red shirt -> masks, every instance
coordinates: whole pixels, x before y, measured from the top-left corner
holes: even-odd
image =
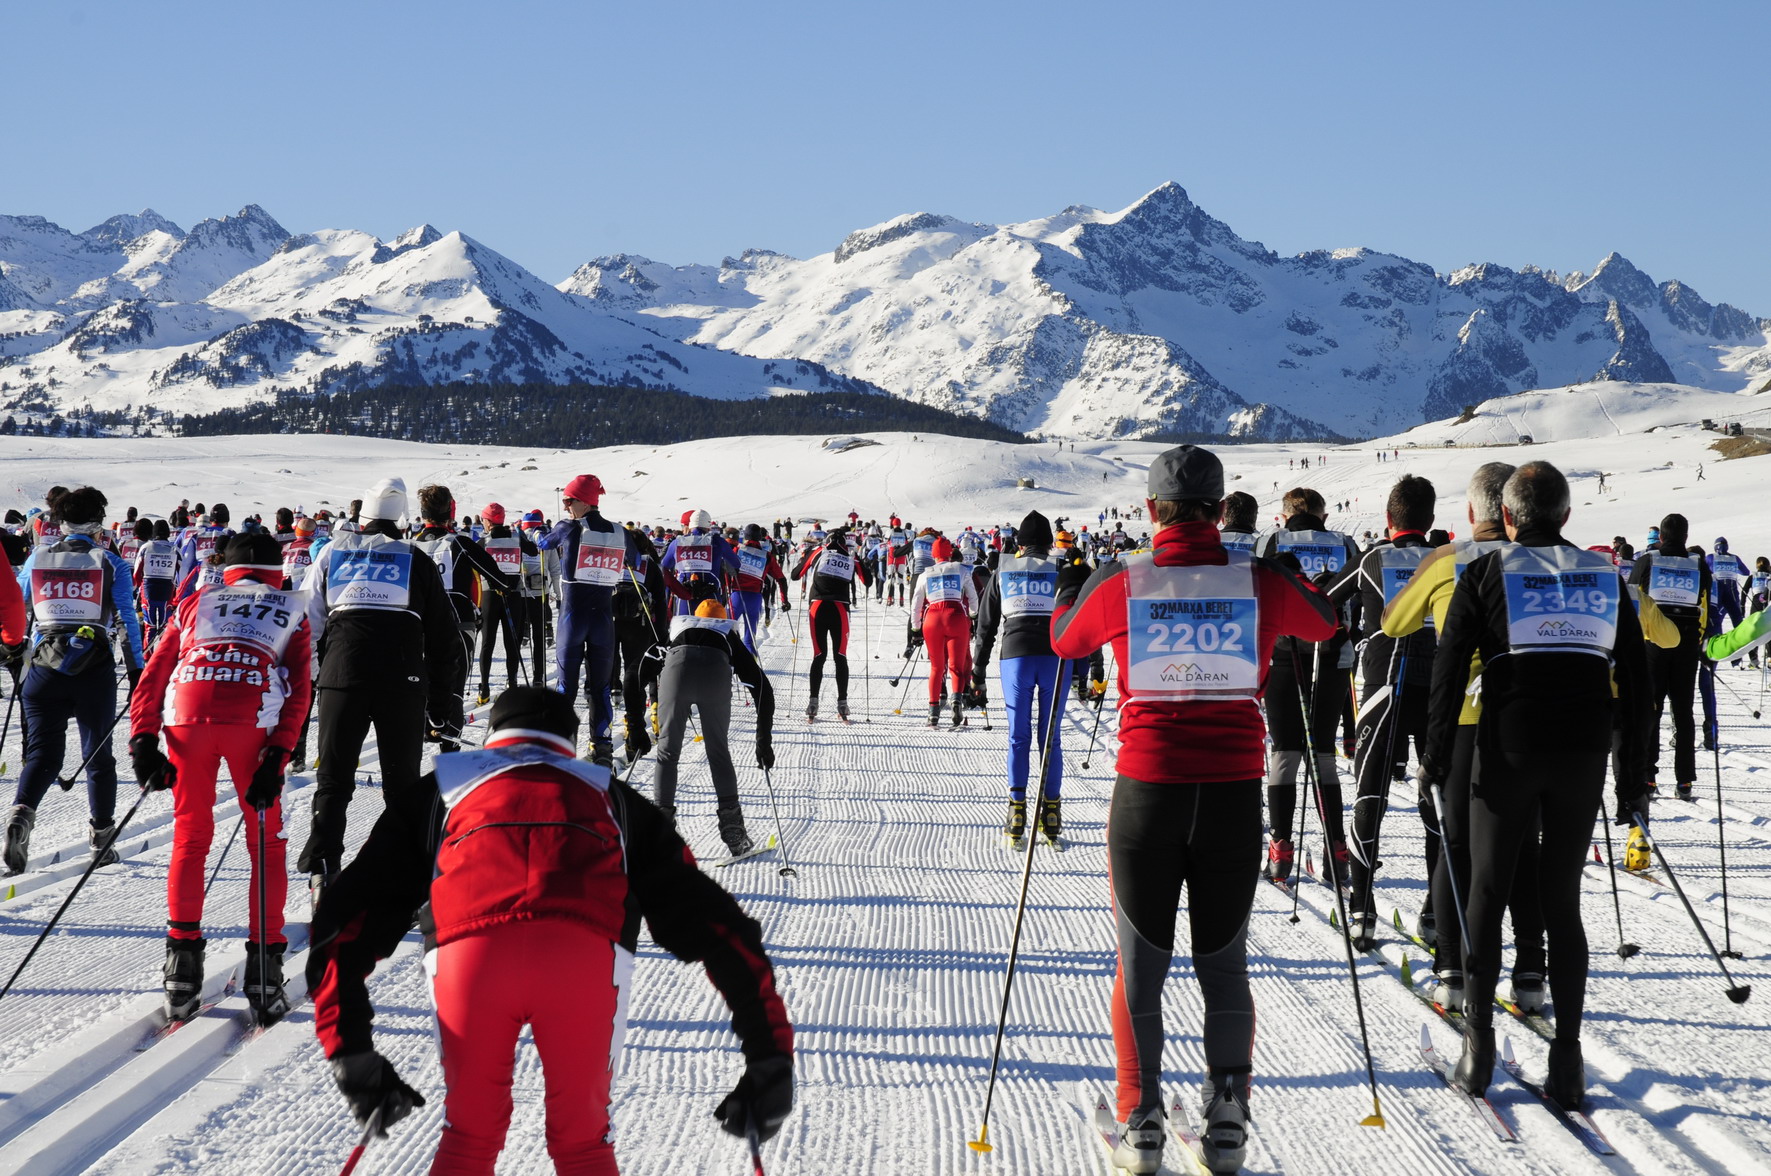
[[[1263,775],[1265,723],[1255,700],[1193,701],[1146,701],[1133,696],[1128,683],[1126,566],[1116,560],[1096,572],[1072,602],[1061,594],[1052,619],[1052,648],[1061,658],[1081,658],[1110,643],[1117,663],[1121,745],[1118,772],[1144,782],[1212,782],[1256,779]],[[1282,635],[1318,642],[1332,637],[1336,628],[1333,609],[1322,593],[1293,574],[1265,560],[1254,561],[1258,614],[1258,658],[1263,692],[1275,641]],[[1160,530],[1153,539],[1154,561],[1159,566],[1224,565],[1229,561],[1214,523],[1180,523]]]

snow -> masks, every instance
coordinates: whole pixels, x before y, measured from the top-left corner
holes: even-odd
[[[798,1036],[798,1109],[763,1155],[771,1173],[1108,1175],[1104,1152],[1070,1098],[1077,1083],[1107,1089],[1113,1062],[1107,1012],[1114,957],[1102,842],[1112,781],[1113,710],[1084,771],[1093,713],[1071,702],[1064,717],[1067,854],[1037,852],[987,1157],[973,1154],[1022,863],[999,845],[1004,723],[931,733],[921,722],[922,674],[889,688],[903,662],[904,612],[875,604],[860,610],[850,644],[858,725],[802,724],[807,646],[798,596],[762,643],[778,695],[774,784],[795,879],[779,878],[770,857],[717,873],[761,923]],[[1421,1067],[1414,1052],[1424,1009],[1377,960],[1359,962],[1387,1131],[1356,1126],[1370,1109],[1340,937],[1326,923],[1327,891],[1307,885],[1299,924],[1273,889],[1256,892],[1249,961],[1259,1011],[1254,1108],[1261,1140],[1283,1173],[1727,1173],[1771,1170],[1771,1044],[1760,1005],[1771,985],[1771,731],[1750,717],[1757,676],[1723,668],[1721,773],[1736,974],[1757,996],[1734,1006],[1676,899],[1649,883],[1625,877],[1620,902],[1638,957],[1618,960],[1606,873],[1590,866],[1582,885],[1593,959],[1584,1035],[1596,1119],[1624,1155],[1602,1163],[1504,1078],[1492,1093],[1523,1141],[1505,1148]],[[834,452],[823,437],[755,437],[569,452],[316,437],[63,441],[0,437],[7,505],[35,502],[50,482],[99,484],[114,505],[163,512],[182,497],[248,510],[341,505],[386,474],[449,484],[462,508],[550,506],[568,475],[597,471],[610,517],[663,522],[699,506],[730,522],[898,513],[948,528],[1016,521],[1031,507],[1092,525],[1100,509],[1141,500],[1145,466],[1163,447],[1135,441],[1016,446],[919,434],[866,434],[871,444]],[[238,1000],[144,1053],[133,1053],[131,1028],[156,1003],[170,804],[152,795],[125,840],[127,863],[99,873],[0,1010],[0,1166],[11,1173],[335,1173],[358,1133],[331,1085],[306,1007],[259,1039],[241,1045]],[[1269,520],[1279,491],[1304,483],[1355,505],[1329,525],[1376,530],[1387,485],[1407,472],[1436,482],[1441,525],[1462,530],[1464,480],[1485,460],[1551,459],[1575,484],[1571,536],[1585,544],[1641,534],[1670,509],[1691,516],[1695,542],[1725,534],[1746,559],[1771,549],[1762,503],[1767,459],[1716,460],[1711,432],[1658,421],[1657,394],[1587,387],[1516,406],[1540,442],[1532,447],[1410,447],[1379,465],[1370,447],[1255,445],[1222,449],[1231,487],[1254,493]],[[709,1113],[742,1069],[721,1003],[702,975],[642,940],[626,1055],[614,1095],[618,1154],[628,1174],[748,1171],[742,1143],[718,1133]],[[418,950],[410,940],[374,979],[377,1045],[432,1102],[368,1150],[365,1173],[422,1173],[442,1122],[441,1089]],[[1694,805],[1657,804],[1656,832],[1710,931],[1721,936],[1715,792],[1706,770]],[[1378,901],[1412,919],[1425,885],[1413,786],[1393,790]],[[1165,999],[1169,1091],[1190,1094],[1200,1072],[1200,1003],[1182,938]],[[525,1039],[516,1069],[516,1113],[500,1172],[547,1171],[537,1055]],[[73,883],[64,872],[0,902],[0,967],[9,970]],[[212,978],[243,951],[246,859],[235,845],[209,903]],[[718,855],[711,790],[693,747],[684,762],[681,828],[703,859]],[[78,849],[86,817],[78,794],[52,793],[37,828],[39,856]],[[762,775],[739,753],[740,786],[753,832],[774,829]],[[1543,1042],[1501,1017],[1529,1073],[1542,1074]],[[351,804],[353,853],[380,806],[372,786]],[[17,779],[17,735],[0,747],[0,783]],[[288,802],[292,842],[306,836],[305,791]],[[213,863],[238,811],[218,806]],[[751,712],[735,706],[735,748],[749,747]],[[1441,1050],[1457,1048],[1449,1029],[1433,1025]],[[288,913],[305,917],[298,885]],[[379,772],[372,745],[360,771]]]

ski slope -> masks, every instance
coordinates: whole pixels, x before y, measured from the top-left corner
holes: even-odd
[[[888,685],[903,665],[905,611],[873,603],[859,610],[850,647],[856,724],[803,723],[809,644],[796,606],[767,632],[761,650],[779,697],[774,782],[793,879],[778,876],[779,853],[716,872],[760,921],[798,1037],[798,1109],[764,1153],[769,1173],[1109,1174],[1109,1166],[1073,1095],[1110,1087],[1113,1059],[1107,1012],[1114,960],[1102,840],[1112,780],[1113,710],[1089,754],[1093,713],[1071,700],[1064,716],[1067,853],[1037,852],[987,1156],[973,1154],[1022,865],[999,839],[1006,737],[1000,708],[960,731],[927,729],[923,677]],[[1771,939],[1771,729],[1753,718],[1760,678],[1723,667],[1721,771],[1735,976],[1758,994],[1736,1007],[1675,897],[1650,881],[1624,876],[1618,901],[1636,957],[1619,960],[1607,873],[1590,865],[1583,887],[1594,960],[1584,1035],[1595,1119],[1621,1153],[1601,1161],[1504,1075],[1490,1093],[1521,1139],[1505,1146],[1420,1064],[1415,1047],[1426,1008],[1397,979],[1404,953],[1424,977],[1423,953],[1395,942],[1358,963],[1387,1130],[1357,1126],[1370,1107],[1341,938],[1327,923],[1328,889],[1304,885],[1298,923],[1275,888],[1257,890],[1249,959],[1259,1013],[1254,1104],[1262,1170],[1289,1173],[1734,1173],[1771,1170],[1771,1035],[1764,1032]],[[545,506],[569,473],[598,471],[612,518],[667,519],[700,505],[733,522],[899,512],[944,527],[1017,521],[1031,506],[1078,519],[1141,498],[1143,467],[1159,446],[1097,443],[1065,449],[878,434],[880,444],[828,453],[815,438],[751,438],[578,453],[438,447],[328,437],[56,442],[0,438],[0,456],[21,501],[52,482],[101,484],[113,502],[161,513],[183,496],[246,510],[347,501],[384,473],[449,483],[464,512],[495,496],[509,507]],[[238,996],[144,1053],[134,1049],[158,1000],[170,803],[151,795],[122,839],[127,861],[97,874],[0,1010],[0,1173],[336,1173],[359,1133],[331,1085],[306,1006],[259,1038],[245,1042]],[[1708,434],[1680,427],[1504,449],[1411,450],[1380,466],[1366,448],[1243,447],[1224,452],[1227,468],[1274,513],[1274,488],[1306,483],[1355,506],[1329,523],[1356,532],[1380,527],[1384,488],[1404,471],[1430,475],[1441,490],[1440,521],[1461,530],[1463,481],[1482,460],[1548,457],[1576,479],[1571,534],[1585,543],[1641,534],[1669,509],[1688,513],[1697,542],[1725,533],[1746,559],[1771,548],[1758,501],[1766,479],[1759,460],[1712,463]],[[718,1132],[710,1111],[742,1069],[722,1003],[703,975],[642,941],[615,1118],[624,1173],[749,1172],[743,1144]],[[360,1173],[423,1173],[441,1126],[441,1086],[415,937],[375,975],[377,1046],[431,1102],[371,1147]],[[84,858],[84,804],[55,790],[42,808],[31,868],[0,907],[0,965],[8,974],[74,882],[62,858]],[[1712,934],[1723,935],[1715,781],[1703,760],[1695,804],[1661,801],[1654,822],[1661,844]],[[1385,830],[1377,902],[1411,924],[1426,889],[1412,785],[1396,785]],[[1169,1090],[1191,1096],[1202,1070],[1199,994],[1183,954],[1165,991]],[[235,844],[208,904],[211,979],[243,958],[247,859]],[[516,1115],[499,1172],[548,1172],[536,1054],[526,1041],[517,1060]],[[721,856],[704,762],[692,746],[684,758],[680,826],[700,856]],[[748,758],[753,711],[734,707],[735,756],[753,834],[774,829],[765,782]],[[1542,1075],[1545,1043],[1503,1014],[1496,1021],[1533,1074]],[[351,806],[353,850],[380,809],[371,786]],[[288,797],[291,839],[306,837],[305,777]],[[0,787],[17,781],[17,727],[0,748]],[[218,807],[214,864],[238,809]],[[1306,474],[1285,468],[1303,455],[1328,461]],[[289,918],[305,918],[305,894],[292,886]],[[1452,1030],[1434,1022],[1439,1049],[1456,1051]],[[1610,495],[1594,493],[1599,469],[1612,474]],[[359,774],[378,774],[372,743]]]

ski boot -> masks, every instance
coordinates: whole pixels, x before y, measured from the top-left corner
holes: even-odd
[[[476,698],[476,706],[481,707],[487,706],[491,701],[487,687],[482,686]]]
[[[1344,839],[1338,839],[1332,842],[1332,851],[1326,864],[1333,876],[1334,884],[1343,888],[1350,887],[1350,872],[1351,858],[1349,849]]]
[[[286,944],[277,943],[260,946],[256,941],[248,941],[243,990],[258,1026],[268,1026],[274,1024],[288,1014],[293,1006],[284,989],[283,964]]]
[[[1376,945],[1377,924],[1378,919],[1374,910],[1353,910],[1348,913],[1350,938],[1354,947],[1360,951],[1372,951]]]
[[[308,886],[311,904],[311,911],[316,911],[326,891],[335,880],[339,871],[334,863],[327,861],[317,863],[319,868],[310,873]]]
[[[1546,1003],[1545,980],[1541,973],[1520,971],[1513,974],[1510,981],[1510,990],[1504,990],[1499,993],[1503,999],[1510,1001],[1524,1014],[1542,1013]]]
[[[1059,841],[1062,830],[1061,807],[1061,798],[1049,797],[1042,800],[1039,809],[1039,819],[1040,831],[1050,844],[1056,846]]]
[[[1685,782],[1687,783],[1677,783],[1675,786],[1674,795],[1677,800],[1689,801],[1693,799],[1693,783]]]
[[[1295,859],[1295,848],[1291,839],[1275,839],[1269,841],[1267,859],[1262,868],[1262,876],[1270,880],[1286,881],[1291,875]]]
[[[1138,1176],[1148,1176],[1159,1171],[1161,1167],[1161,1157],[1166,1135],[1164,1113],[1160,1107],[1153,1107],[1134,1112],[1128,1122],[1118,1125],[1118,1144],[1112,1155],[1113,1166]]]
[[[115,847],[116,826],[114,821],[102,827],[92,826],[89,831],[89,845],[97,868],[115,864],[121,860],[121,856]]]
[[[839,698],[837,705],[838,714],[840,719],[846,722],[850,721],[850,713],[847,701]]]
[[[676,826],[677,806],[673,804],[668,805],[660,804],[656,806],[660,812],[664,815],[673,830]]]
[[[952,699],[951,708],[951,729],[957,729],[965,724],[965,717],[963,711],[963,700],[957,696]]]
[[[938,703],[933,703],[929,705],[928,726],[931,728],[937,728],[940,720],[941,708]]]
[[[13,806],[5,833],[3,855],[5,872],[9,875],[22,874],[28,866],[30,841],[34,827],[35,810],[33,806],[18,804]]]
[[[1652,854],[1645,834],[1640,826],[1632,825],[1626,842],[1625,859],[1625,869],[1631,871],[1646,871],[1652,866]]]
[[[1483,1095],[1491,1082],[1496,1052],[1493,1026],[1481,1027],[1465,1022],[1463,1049],[1453,1072],[1453,1084],[1465,1092],[1477,1096]]]
[[[1092,702],[1086,680],[1077,678],[1074,682],[1074,690],[1078,702],[1086,706]]]
[[[1465,1010],[1465,992],[1464,975],[1461,971],[1448,970],[1437,974],[1429,990],[1429,997],[1433,1004],[1453,1013],[1462,1014]]]
[[[1432,909],[1424,909],[1416,919],[1415,932],[1418,938],[1430,948],[1436,948],[1436,917]]]
[[[1215,1073],[1208,1076],[1202,1094],[1202,1123],[1200,1157],[1212,1173],[1233,1174],[1240,1170],[1246,1158],[1249,1074],[1245,1073]]]
[[[1550,1043],[1547,1074],[1543,1086],[1545,1094],[1566,1110],[1581,1110],[1584,1102],[1585,1076],[1581,1047],[1579,1041],[1565,1042],[1558,1038]]]
[[[605,738],[600,738],[593,741],[589,759],[594,763],[607,769],[612,769],[613,763],[613,745],[612,740]]]
[[[814,698],[808,702],[805,713],[807,722],[811,723],[816,721],[819,707],[818,700]]]
[[[1010,842],[1013,848],[1018,849],[1022,847],[1027,825],[1026,801],[1010,799],[1008,813],[1002,830],[1004,835]]]
[[[733,857],[737,857],[753,852],[754,846],[745,826],[740,800],[735,798],[720,800],[717,805],[717,819],[720,837]]]
[[[164,1011],[169,1023],[190,1020],[200,1007],[204,975],[204,957],[206,941],[200,938],[192,940],[167,937],[167,951],[163,973],[164,995]]]

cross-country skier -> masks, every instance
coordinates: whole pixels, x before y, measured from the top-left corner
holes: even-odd
[[[457,749],[455,738],[465,725],[466,681],[472,663],[480,624],[483,592],[480,578],[484,578],[497,594],[514,591],[517,580],[506,574],[480,543],[455,527],[455,504],[449,487],[435,484],[420,487],[419,502],[422,525],[410,542],[435,562],[456,617],[463,655],[459,663],[459,676],[443,684],[448,700],[445,714],[430,714],[432,729],[446,753]],[[477,705],[490,701],[483,690]]]
[[[1714,553],[1705,557],[1711,573],[1718,613],[1727,618],[1731,626],[1740,624],[1743,616],[1743,591],[1750,574],[1744,562],[1729,550],[1728,539],[1719,536],[1714,542]]]
[[[1152,552],[1117,560],[1090,574],[1078,567],[1061,569],[1052,645],[1059,657],[1079,658],[1111,642],[1118,659],[1121,745],[1108,827],[1108,861],[1120,956],[1111,1005],[1117,1058],[1119,1142],[1112,1163],[1137,1174],[1158,1172],[1164,1140],[1161,991],[1170,967],[1180,889],[1186,885],[1193,965],[1204,999],[1203,1041],[1207,1072],[1202,1098],[1207,1163],[1214,1171],[1236,1172],[1244,1153],[1255,1020],[1246,964],[1246,931],[1259,879],[1263,724],[1258,704],[1279,635],[1325,641],[1336,629],[1332,608],[1318,591],[1275,563],[1224,550],[1217,526],[1224,509],[1224,474],[1217,456],[1189,444],[1160,454],[1148,468],[1148,506],[1157,529]]]
[[[700,597],[694,590],[696,585],[704,582],[712,585],[723,603],[727,577],[738,575],[741,569],[739,557],[723,536],[712,530],[713,520],[707,511],[698,509],[688,513],[685,519],[686,530],[670,542],[664,550],[660,563],[673,599],[673,614],[689,615]]]
[[[205,941],[202,924],[206,857],[213,838],[217,777],[225,761],[244,816],[262,813],[266,861],[259,861],[259,836],[246,839],[252,869],[248,921],[250,943],[243,991],[261,1021],[276,1021],[289,1010],[282,978],[287,870],[280,801],[284,772],[308,708],[311,685],[311,628],[300,593],[283,590],[282,552],[273,536],[262,534],[236,536],[226,544],[224,583],[186,598],[149,660],[131,703],[129,745],[136,779],[152,789],[173,789],[174,837],[167,884],[168,922],[164,983],[166,1016],[175,1022],[195,1015],[201,998]],[[265,921],[261,926],[258,897],[263,887]],[[159,750],[163,727],[167,750]]]
[[[482,546],[510,584],[510,589],[482,595],[480,620],[479,677],[478,705],[484,706],[490,699],[490,669],[497,643],[501,640],[504,646],[507,684],[517,684],[521,670],[521,644],[530,620],[523,599],[528,591],[524,570],[525,560],[538,560],[540,553],[528,537],[506,525],[506,509],[498,502],[486,504],[481,513],[486,528]]]
[[[1040,833],[1055,843],[1061,833],[1062,752],[1060,734],[1061,698],[1066,686],[1059,681],[1060,659],[1052,652],[1050,619],[1055,604],[1058,564],[1050,552],[1054,538],[1048,519],[1036,510],[1025,516],[1017,533],[1022,545],[1018,555],[1004,555],[979,602],[970,683],[976,705],[984,705],[987,668],[999,630],[1003,641],[999,670],[1009,729],[1007,768],[1010,799],[1004,834],[1018,844],[1028,826],[1026,796],[1035,746],[1045,767],[1045,785],[1038,797],[1036,821]]]
[[[1680,798],[1688,797],[1696,777],[1696,736],[1693,710],[1702,643],[1709,616],[1710,574],[1706,562],[1687,553],[1688,522],[1683,515],[1674,513],[1662,519],[1658,532],[1661,541],[1638,559],[1630,575],[1630,585],[1639,586],[1681,630],[1682,640],[1675,649],[1650,648],[1647,653],[1648,692],[1656,736],[1650,742],[1645,776],[1652,788],[1658,778],[1660,716],[1669,705],[1673,715],[1675,789]]]
[[[809,672],[809,696],[806,714],[808,722],[817,719],[826,656],[833,656],[839,717],[846,721],[851,717],[847,702],[849,675],[847,648],[850,628],[849,614],[857,577],[865,588],[868,574],[864,564],[859,564],[847,547],[846,532],[840,529],[828,535],[821,546],[806,551],[791,573],[793,580],[810,580],[810,600],[807,617],[813,655]]]
[[[789,596],[786,577],[773,553],[773,549],[761,525],[751,524],[745,528],[743,541],[735,550],[739,565],[730,599],[732,620],[747,649],[754,655],[756,647],[756,633],[762,622],[764,598],[778,590],[782,612],[789,612]]]
[[[1239,550],[1252,554],[1256,552],[1258,524],[1257,520],[1258,502],[1253,496],[1241,491],[1227,495],[1225,517],[1220,532],[1220,540],[1227,550]]]
[[[408,514],[408,498],[404,482],[396,477],[377,482],[364,501],[359,531],[337,533],[310,567],[305,587],[309,620],[321,643],[320,669],[314,682],[318,728],[311,830],[297,861],[316,897],[341,868],[346,818],[362,747],[373,725],[382,785],[388,803],[418,787],[423,737],[432,724],[427,717],[447,714],[454,702],[448,686],[462,675],[464,656],[455,614],[433,560],[399,536],[399,520]]]
[[[218,547],[235,533],[228,525],[231,518],[229,509],[225,504],[216,503],[205,517],[181,539],[179,546],[180,563],[177,578],[181,583],[189,577],[193,570],[206,563]]]
[[[706,874],[657,808],[599,766],[574,760],[578,720],[570,701],[556,691],[521,685],[505,692],[493,706],[486,749],[439,757],[419,789],[390,801],[361,851],[317,908],[306,974],[315,1003],[315,1027],[337,1085],[358,1122],[391,1126],[425,1101],[374,1048],[367,977],[400,943],[417,918],[423,928],[445,1092],[442,1132],[430,1172],[452,1176],[491,1176],[508,1130],[518,1035],[529,1025],[546,1081],[546,1144],[557,1172],[574,1176],[615,1176],[609,1090],[618,1064],[641,918],[655,943],[684,960],[698,961],[729,1004],[746,1063],[744,1076],[715,1112],[728,1132],[772,1137],[791,1110],[793,1036],[756,923]]]
[[[910,622],[928,650],[929,672],[928,682],[929,726],[938,726],[944,696],[951,698],[951,727],[958,728],[964,721],[965,694],[970,688],[970,655],[971,619],[978,609],[978,594],[969,566],[956,561],[954,545],[943,536],[933,542],[932,552],[935,562],[917,577],[910,604]],[[952,687],[949,695],[944,682],[950,675]]]
[[[1474,655],[1482,656],[1482,701],[1469,812],[1471,877],[1467,913],[1470,936],[1464,1049],[1455,1069],[1456,1084],[1474,1094],[1487,1090],[1494,1062],[1493,998],[1501,964],[1501,925],[1519,849],[1537,822],[1542,834],[1539,900],[1548,936],[1549,982],[1557,1015],[1545,1088],[1564,1108],[1580,1107],[1585,1081],[1579,1041],[1588,966],[1587,942],[1579,910],[1581,876],[1604,783],[1615,708],[1625,711],[1625,780],[1633,785],[1620,806],[1633,812],[1640,803],[1648,732],[1642,633],[1633,609],[1622,606],[1622,584],[1606,556],[1578,549],[1561,536],[1571,508],[1567,479],[1549,462],[1520,466],[1504,485],[1503,510],[1509,544],[1472,560],[1457,583],[1440,636],[1433,676],[1423,776],[1430,786],[1447,778]]]
[[[754,847],[746,829],[729,742],[733,676],[751,690],[756,704],[756,761],[760,768],[773,768],[772,732],[774,705],[771,686],[717,599],[706,595],[691,615],[671,618],[668,647],[660,660],[648,659],[641,679],[648,685],[657,684],[659,727],[654,797],[659,808],[675,823],[679,764],[691,706],[697,713],[717,802],[718,831],[733,856],[750,854]]]

